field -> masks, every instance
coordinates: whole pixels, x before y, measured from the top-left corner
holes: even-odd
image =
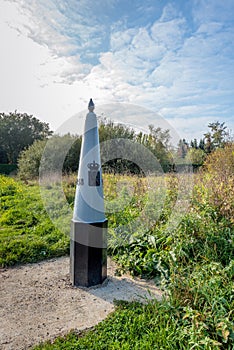
[[[154,278],[156,283],[166,292],[166,298],[161,302],[150,302],[146,305],[131,303],[117,302],[115,312],[93,330],[78,336],[73,332],[64,338],[57,339],[54,344],[42,344],[34,349],[150,349],[233,349],[234,337],[233,313],[234,307],[234,288],[233,283],[234,271],[233,175],[225,177],[225,173],[208,172],[191,177],[187,175],[168,175],[164,177],[144,178],[137,177],[105,175],[104,180],[105,201],[109,223],[108,252],[119,264],[119,273],[128,269],[133,275]],[[25,184],[7,177],[0,176],[0,266],[5,267],[20,263],[32,262],[69,253],[69,237],[54,226],[41,200],[39,187],[36,182]],[[63,190],[72,211],[75,187],[75,177],[70,176],[63,179]],[[58,218],[61,209],[57,201],[53,208]],[[47,186],[48,193],[55,190]]]

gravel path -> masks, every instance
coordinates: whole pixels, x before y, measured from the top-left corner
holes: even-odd
[[[5,350],[15,350],[30,349],[32,346],[49,339],[53,339],[68,332],[72,329],[80,330],[92,327],[102,320],[114,309],[113,302],[114,299],[130,300],[143,300],[142,297],[155,297],[160,299],[161,293],[152,282],[137,279],[133,279],[127,275],[116,277],[115,272],[116,266],[109,258],[108,263],[108,278],[102,286],[89,288],[72,288],[69,278],[69,256],[33,264],[30,264],[18,267],[0,270],[0,349]]]

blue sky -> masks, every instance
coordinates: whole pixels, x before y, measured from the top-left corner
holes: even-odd
[[[14,111],[27,112],[50,124],[54,130],[76,113],[86,109],[90,96],[94,99],[96,106],[114,103],[121,103],[137,105],[158,113],[171,124],[180,136],[189,140],[193,138],[201,138],[206,131],[208,123],[219,120],[225,122],[229,129],[234,129],[234,0],[178,0],[174,1],[158,0],[40,0],[0,0],[0,42],[1,46],[0,65],[1,88],[0,95],[0,111]],[[156,124],[157,121],[150,112],[148,117],[135,123],[147,129],[148,124]],[[127,113],[124,121],[128,122]]]

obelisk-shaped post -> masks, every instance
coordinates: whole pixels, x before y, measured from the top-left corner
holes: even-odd
[[[86,117],[82,142],[75,199],[74,210],[71,226],[70,249],[70,273],[71,281],[73,286],[83,286],[88,287],[102,283],[107,278],[107,220],[105,216],[104,207],[102,177],[99,140],[97,120],[92,99],[91,98],[88,106],[89,112]]]

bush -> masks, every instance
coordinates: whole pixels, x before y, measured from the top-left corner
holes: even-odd
[[[203,188],[203,197],[206,196],[206,202],[209,202],[210,204],[216,211],[220,216],[224,217],[234,223],[234,204],[233,200],[234,196],[234,143],[230,143],[224,147],[216,150],[208,156],[204,164],[205,173],[199,186]],[[202,202],[204,199],[201,198]]]
[[[20,179],[25,180],[32,179],[38,177],[39,173],[39,168],[42,155],[47,141],[45,140],[37,140],[27,149],[21,152],[18,161],[18,175]]]
[[[18,160],[18,167],[19,169],[18,174],[21,180],[25,180],[37,178],[39,175],[39,169],[41,165],[45,167],[47,172],[50,171],[53,173],[63,171],[63,173],[67,173],[78,170],[80,149],[81,147],[81,138],[68,134],[63,136],[55,135],[48,140],[36,141],[27,149],[21,152],[20,156]]]
[[[205,171],[214,176],[218,179],[218,178],[222,181],[226,181],[229,177],[233,178],[234,174],[234,143],[228,143],[224,148],[220,148],[214,151],[210,154],[208,156],[204,164],[204,167]]]
[[[200,149],[190,148],[186,156],[186,160],[194,165],[199,166],[201,166],[204,162],[206,155],[204,151]]]

